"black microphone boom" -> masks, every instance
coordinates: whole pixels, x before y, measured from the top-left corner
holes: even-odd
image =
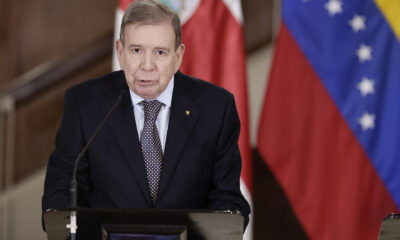
[[[122,90],[116,102],[109,112],[107,114],[99,126],[93,134],[86,145],[82,150],[77,157],[75,161],[71,183],[70,190],[71,204],[70,208],[77,208],[77,182],[76,180],[77,168],[79,161],[84,155],[91,144],[104,125],[106,123],[113,112],[121,102],[126,95],[127,95],[127,91],[123,91]]]

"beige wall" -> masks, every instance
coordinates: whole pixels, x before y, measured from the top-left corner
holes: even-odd
[[[34,239],[36,240],[47,239],[41,228],[41,196],[43,192],[44,170],[41,170],[26,178],[18,184],[13,187],[2,192],[0,192],[0,240],[19,240]]]
[[[250,132],[251,142],[252,148],[256,146],[258,124],[261,112],[266,91],[272,58],[273,52],[273,45],[268,45],[248,56],[247,61],[248,92],[249,103],[250,113]]]

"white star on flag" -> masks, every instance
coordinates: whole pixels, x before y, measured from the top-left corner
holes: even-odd
[[[342,2],[338,0],[328,0],[330,1],[325,4],[325,7],[328,11],[331,16],[334,16],[336,14],[342,13]]]
[[[361,81],[361,82],[358,83],[357,87],[360,91],[363,96],[365,96],[369,94],[373,94],[374,92],[374,80],[372,79],[368,79],[367,77],[363,77]]]
[[[349,23],[352,28],[354,32],[358,32],[358,31],[366,29],[365,28],[365,21],[366,21],[365,17],[357,14],[355,14],[353,18]]]
[[[372,59],[372,53],[371,55],[372,49],[371,47],[364,44],[361,44],[361,45],[357,51],[356,53],[361,63]]]
[[[375,126],[375,122],[374,124],[375,119],[375,115],[371,114],[367,113],[369,112],[364,112],[362,116],[359,118],[358,122],[361,126],[363,131],[365,131],[369,129],[373,129]]]

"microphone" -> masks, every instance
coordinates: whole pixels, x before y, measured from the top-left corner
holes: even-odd
[[[109,112],[107,114],[96,130],[91,137],[84,148],[82,150],[77,157],[75,161],[75,166],[74,164],[73,172],[70,189],[71,204],[70,208],[77,208],[77,185],[76,176],[77,172],[78,164],[80,160],[84,155],[91,144],[97,135],[106,123],[113,112],[122,101],[124,97],[125,97],[129,94],[126,90],[122,90],[116,102]]]

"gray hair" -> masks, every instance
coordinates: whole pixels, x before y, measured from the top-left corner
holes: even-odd
[[[150,25],[157,24],[167,21],[170,22],[174,30],[175,34],[175,48],[178,48],[181,44],[181,25],[179,17],[175,12],[170,9],[165,5],[155,0],[136,0],[129,5],[124,15],[121,23],[120,32],[120,40],[124,46],[125,42],[125,29],[126,25],[131,24],[152,24]]]

